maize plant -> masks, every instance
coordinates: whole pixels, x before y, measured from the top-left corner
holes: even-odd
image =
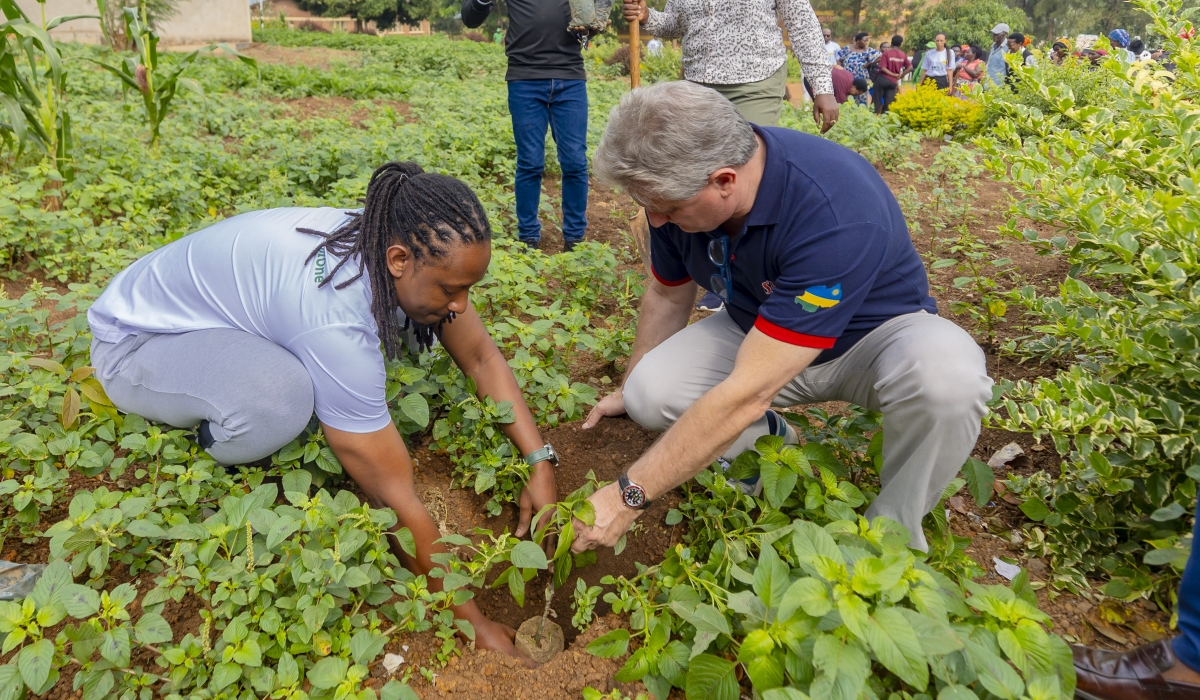
[[[14,0],[0,0],[0,9],[6,20],[0,26],[0,105],[0,138],[7,149],[18,156],[30,142],[55,161],[56,170],[64,174],[73,147],[69,114],[66,108],[65,82],[66,76],[61,57],[49,31],[65,22],[95,15],[75,15],[58,17],[46,22],[45,5],[41,4],[42,16],[40,24],[31,22]]]
[[[209,52],[219,48],[258,71],[257,62],[224,43],[212,44],[195,50],[182,57],[173,69],[167,70],[164,65],[160,74],[160,58],[157,46],[160,39],[148,22],[145,4],[140,7],[124,7],[125,34],[127,41],[132,41],[135,51],[133,55],[127,57],[117,66],[97,61],[96,63],[122,80],[126,87],[140,93],[143,99],[146,118],[151,130],[150,144],[156,145],[160,137],[161,124],[167,115],[178,88],[182,87],[205,99],[204,91],[198,82],[182,75],[201,53]]]

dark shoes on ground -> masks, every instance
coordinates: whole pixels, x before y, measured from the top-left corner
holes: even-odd
[[[1175,666],[1176,660],[1169,640],[1161,640],[1124,653],[1077,646],[1072,647],[1077,678],[1076,697],[1088,700],[1200,700],[1200,686],[1165,679],[1162,673]]]

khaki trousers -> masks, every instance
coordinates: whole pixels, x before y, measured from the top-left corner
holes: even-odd
[[[787,61],[773,74],[764,80],[738,84],[715,84],[697,83],[718,91],[732,102],[747,121],[762,126],[776,126],[782,111],[782,106],[787,87]]]
[[[957,474],[974,447],[992,393],[983,352],[966,331],[941,316],[920,312],[893,318],[864,337],[847,352],[833,361],[807,368],[782,390],[772,404],[782,407],[838,400],[846,401],[883,414],[883,464],[880,493],[867,512],[867,517],[885,516],[904,524],[912,534],[911,546],[926,549],[920,520],[936,505],[944,488]],[[647,429],[664,432],[698,399],[729,376],[745,334],[724,309],[680,331],[645,356],[629,376],[623,391],[626,411],[631,418]],[[765,416],[749,427],[723,455],[730,460],[753,446],[758,437],[769,434]]]

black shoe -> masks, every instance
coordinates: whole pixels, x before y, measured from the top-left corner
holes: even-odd
[[[562,253],[568,253],[572,252],[575,248],[578,242],[576,241],[565,241],[564,243]]]
[[[540,252],[540,241],[532,241],[526,240],[522,242],[527,248],[530,252]]]

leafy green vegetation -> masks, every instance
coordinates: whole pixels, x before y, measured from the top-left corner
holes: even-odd
[[[91,373],[85,309],[110,276],[144,253],[229,214],[278,205],[354,207],[375,164],[408,158],[464,180],[478,192],[496,229],[492,266],[472,297],[542,426],[577,420],[596,399],[596,388],[572,378],[581,358],[615,376],[631,348],[641,281],[631,252],[592,242],[552,258],[516,246],[511,180],[515,162],[500,47],[439,37],[402,39],[258,29],[259,41],[355,51],[320,68],[163,54],[152,67],[178,79],[183,68],[209,101],[182,92],[152,115],[129,89],[148,59],[92,47],[61,46],[63,119],[73,119],[74,150],[18,147],[14,131],[0,171],[0,261],[7,276],[29,282],[21,298],[0,299],[0,496],[11,497],[0,540],[47,543],[53,564],[27,602],[0,604],[1,692],[40,694],[67,677],[87,700],[157,694],[168,697],[412,698],[404,675],[376,690],[364,685],[369,667],[396,634],[429,631],[439,640],[434,664],[460,653],[456,636],[474,634],[448,610],[483,586],[504,587],[521,603],[534,576],[553,567],[547,599],[596,554],[572,555],[573,521],[590,522],[595,479],[542,513],[532,542],[484,531],[442,538],[457,553],[440,556],[441,593],[403,568],[387,544],[412,552],[410,533],[389,531],[396,517],[356,499],[319,430],[304,433],[261,466],[220,469],[182,432],[117,412]],[[882,444],[880,416],[853,409],[835,417],[815,409],[787,416],[805,438],[803,448],[766,438],[723,473],[714,467],[684,487],[684,499],[666,520],[686,530],[684,542],[634,576],[572,587],[575,628],[588,626],[601,599],[628,618],[630,629],[611,632],[588,647],[599,656],[628,658],[617,680],[642,681],[657,698],[676,686],[690,697],[737,698],[741,674],[762,698],[1067,698],[1073,689],[1068,650],[1047,628],[1026,576],[1009,587],[976,585],[979,570],[939,507],[925,520],[930,553],[908,550],[908,534],[892,521],[862,519],[878,489]],[[1186,203],[1135,194],[1165,178],[1188,194],[1176,166],[1144,155],[1152,138],[1175,137],[1172,156],[1185,157],[1192,117],[1179,102],[1196,91],[1194,75],[1176,80],[1174,112],[1138,94],[1162,85],[1123,78],[1144,141],[1128,144],[1127,163],[1098,162],[1076,136],[1057,135],[1060,115],[1028,120],[1048,145],[1041,150],[1001,120],[1000,135],[1020,160],[1013,177],[1034,184],[1058,157],[1077,156],[1097,213],[1070,220],[1078,278],[1129,274],[1112,256],[1139,271],[1140,294],[1103,291],[1129,318],[1088,316],[1075,285],[1065,300],[1042,300],[1021,291],[1030,309],[1060,324],[1041,342],[1060,352],[1086,350],[1104,371],[1059,382],[1061,410],[1102,415],[1077,403],[1120,385],[1143,414],[1065,429],[1040,425],[1049,387],[1013,386],[1006,426],[1052,432],[1082,465],[1105,455],[1113,479],[1012,482],[1029,515],[1050,527],[1033,544],[1056,554],[1070,576],[1089,549],[1066,550],[1073,526],[1059,493],[1124,498],[1168,533],[1149,543],[1173,557],[1140,564],[1107,539],[1091,546],[1121,553],[1123,565],[1177,564],[1191,444],[1147,467],[1119,452],[1185,432],[1188,373],[1157,386],[1167,366],[1188,367],[1177,326],[1146,337],[1150,361],[1119,344],[1133,332],[1150,333],[1162,317],[1185,327],[1188,284],[1169,281],[1188,261],[1147,243],[1126,256],[1122,235],[1193,224]],[[511,405],[480,399],[443,349],[389,363],[387,397],[400,432],[449,455],[458,484],[486,495],[489,514],[514,501],[529,472],[498,427],[511,419]],[[969,233],[975,157],[954,144],[921,176],[937,181],[932,201],[919,204],[935,228],[927,258],[949,254],[981,301],[963,311],[1005,316],[996,304],[1019,305],[995,287],[988,260]],[[922,136],[898,122],[850,105],[830,137],[887,169],[909,168]],[[1021,205],[1030,220],[1056,222],[1085,195],[1067,187]],[[590,80],[592,148],[624,82]],[[971,462],[944,498],[966,486],[981,504],[991,498],[991,468]],[[1137,500],[1160,486],[1117,469],[1168,470],[1166,497],[1146,506]],[[783,125],[815,133],[811,113],[785,105]],[[1100,228],[1132,202],[1143,209],[1118,232]],[[167,612],[195,609],[196,626],[172,630]],[[674,55],[666,53],[647,79],[674,79]],[[1091,106],[1073,116],[1109,129],[1112,117]],[[730,480],[758,475],[762,497],[748,496]],[[1096,339],[1071,336],[1081,318],[1103,326]],[[65,295],[31,281],[38,276],[69,285]],[[1176,432],[1143,436],[1146,419]],[[1128,426],[1110,440],[1094,427]],[[46,72],[44,55],[22,70]],[[126,575],[150,587],[114,584]],[[1133,591],[1142,580],[1117,572]],[[1046,104],[1065,104],[1048,87]]]
[[[1200,152],[1195,146],[1200,57],[1192,41],[1178,38],[1187,26],[1178,0],[1139,0],[1136,4],[1154,18],[1155,31],[1166,38],[1177,67],[1174,75],[1137,69],[1109,60],[1092,86],[1105,86],[1103,94],[1086,93],[1081,104],[1071,84],[1055,83],[1043,69],[1022,69],[1024,90],[1039,97],[1036,103],[1019,96],[994,103],[1002,114],[993,137],[982,141],[993,172],[1019,191],[1008,230],[1049,254],[1064,255],[1071,265],[1068,277],[1055,293],[1045,294],[1030,286],[1009,296],[1035,319],[1034,337],[1011,348],[1028,355],[1079,360],[1052,378],[1008,384],[1003,409],[990,420],[995,426],[1048,439],[1065,459],[1060,475],[1043,472],[1009,482],[1025,500],[1021,510],[1036,522],[1028,547],[1049,559],[1058,586],[1086,588],[1088,575],[1110,578],[1104,593],[1127,600],[1154,594],[1164,609],[1170,609],[1177,575],[1187,557],[1200,460],[1193,427],[1197,421],[1197,283],[1195,231],[1200,223],[1196,174]],[[1051,229],[1049,236],[1014,223],[1022,218]]]

